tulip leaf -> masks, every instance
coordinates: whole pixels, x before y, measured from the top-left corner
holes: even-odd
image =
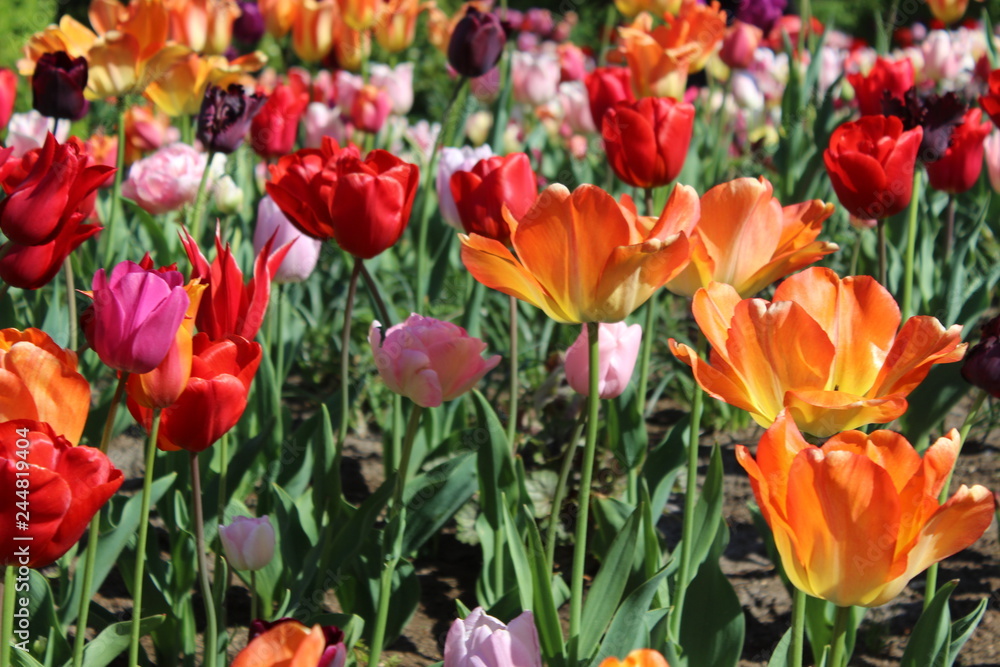
[[[471,395],[476,411],[476,428],[467,430],[461,439],[467,448],[477,451],[477,468],[480,490],[479,500],[484,514],[494,530],[501,529],[502,513],[500,506],[501,492],[506,492],[509,499],[516,503],[518,499],[515,485],[516,481],[511,463],[510,448],[505,431],[492,407],[484,396],[477,390],[472,390]]]
[[[473,495],[476,490],[475,461],[472,452],[467,452],[441,464],[429,471],[414,478],[406,486],[406,504],[407,510],[402,551],[403,556],[414,553],[443,527]]]
[[[553,585],[557,582],[562,583],[562,579],[551,574],[549,570],[543,545],[537,526],[534,521],[527,521],[528,549],[534,594],[533,609],[535,622],[539,632],[540,644],[544,662],[551,667],[561,667],[565,660],[563,636],[558,614],[558,608],[553,595]]]
[[[83,659],[83,667],[106,667],[120,655],[128,649],[129,645],[132,625],[132,621],[125,621],[108,626],[93,640],[86,644]],[[165,616],[157,615],[140,619],[140,636],[146,636],[159,627],[165,621]]]
[[[28,573],[27,589],[22,591],[22,581],[19,577],[15,588],[20,597],[29,599],[26,609],[31,639],[48,638],[52,644],[47,647],[47,653],[55,657],[55,662],[63,662],[71,656],[71,650],[56,614],[51,587],[48,579],[37,570],[31,569]],[[25,608],[15,605],[16,610]]]
[[[649,454],[642,471],[650,490],[651,500],[650,510],[655,520],[662,514],[678,476],[684,468],[686,458],[684,441],[689,431],[689,416],[685,416],[665,435],[663,439]]]
[[[767,667],[785,667],[788,663],[788,656],[791,646],[792,630],[790,627],[783,635],[774,649],[767,664]]]
[[[642,410],[643,406],[632,383],[630,383],[623,394],[608,402],[608,421],[609,447],[619,461],[628,469],[633,469],[640,464],[648,445],[648,432]]]
[[[988,598],[983,598],[972,612],[966,616],[952,623],[950,637],[950,643],[948,653],[948,659],[943,667],[950,667],[955,661],[962,648],[971,636],[981,621],[987,609],[989,600]]]
[[[589,665],[596,667],[606,658],[612,656],[623,658],[633,649],[648,647],[649,633],[644,619],[661,582],[674,567],[668,564],[630,594],[617,610],[604,637],[599,650]]]
[[[16,649],[12,649],[11,653],[12,667],[44,667],[43,664],[34,659],[30,654],[25,651]]]
[[[606,552],[601,566],[588,593],[583,610],[577,655],[583,660],[590,657],[611,620],[624,592],[636,554],[636,545],[643,508],[641,504],[632,513],[614,541]]]
[[[523,541],[512,516],[506,503],[502,503],[505,539],[508,553],[513,564],[522,610],[532,610],[534,599],[534,589],[530,565],[527,552]]]
[[[950,664],[949,653],[951,638],[951,617],[948,601],[959,581],[953,580],[941,586],[921,615],[914,627],[900,663],[901,667],[937,667]]]
[[[824,647],[828,648],[832,637],[836,607],[833,603],[807,595],[806,599],[805,622],[805,629],[814,654],[814,660],[819,664],[822,660]],[[864,607],[852,607],[847,624],[845,644],[845,655],[848,661],[853,653],[856,640],[857,629],[868,610]]]
[[[722,522],[723,486],[723,467],[720,447],[715,445],[712,452],[711,459],[702,489],[694,510],[694,525],[690,577],[694,578],[697,568],[705,559],[717,538],[718,527]]]

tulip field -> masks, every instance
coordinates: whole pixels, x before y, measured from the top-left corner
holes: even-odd
[[[1000,0],[562,0],[43,0],[7,3],[0,22],[0,667],[795,667],[1000,665]]]

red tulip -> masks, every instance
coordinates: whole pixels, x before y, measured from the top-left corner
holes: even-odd
[[[321,149],[305,149],[281,159],[277,165],[270,167],[272,181],[267,184],[267,192],[291,221],[305,233],[316,238],[335,239],[342,248],[356,257],[367,259],[378,255],[397,241],[408,223],[419,179],[419,167],[403,161],[384,150],[373,150],[362,160],[356,146],[340,148],[336,141],[324,136]]]
[[[190,378],[184,391],[172,405],[162,411],[157,447],[165,451],[187,450],[195,453],[204,451],[236,425],[246,408],[249,389],[261,359],[262,349],[259,344],[236,335],[212,342],[206,333],[199,333],[194,337],[192,345],[193,354]],[[127,403],[130,413],[148,432],[152,422],[152,410],[141,406],[129,396]]]
[[[632,87],[630,69],[626,67],[598,67],[586,77],[585,81],[592,117],[595,125],[600,126],[605,112],[619,102],[634,102],[635,98]]]
[[[904,210],[910,202],[916,158],[923,135],[921,126],[905,132],[899,118],[875,115],[863,117],[857,121],[842,124],[832,134],[828,148],[824,153],[824,161],[835,191],[843,206],[856,218],[869,220],[886,218]]]
[[[300,120],[309,102],[308,93],[304,90],[299,90],[291,85],[279,84],[275,88],[261,109],[251,122],[251,145],[257,154],[265,158],[277,158],[287,154],[293,150]]]
[[[0,497],[0,567],[19,566],[42,568],[52,564],[66,553],[80,538],[94,516],[122,484],[123,475],[99,449],[82,446],[74,446],[62,436],[56,434],[48,423],[22,419],[0,423],[0,487],[4,490]],[[19,514],[28,516],[22,525]]]
[[[666,185],[675,179],[683,167],[692,135],[695,111],[693,105],[668,98],[644,98],[634,102],[620,102],[606,112],[603,119],[602,132],[609,163],[617,176],[627,184],[637,187],[648,188]]]
[[[478,234],[498,241],[510,246],[510,229],[502,215],[502,210],[505,205],[515,220],[521,220],[534,202],[538,192],[537,178],[525,153],[514,153],[506,156],[495,156],[481,160],[473,166],[472,171],[457,171],[451,176],[450,187],[465,232]]]
[[[0,128],[5,128],[7,125],[13,112],[15,102],[17,85],[17,76],[15,72],[4,68],[0,68]]]
[[[982,96],[978,99],[983,110],[991,119],[997,127],[1000,127],[1000,68],[989,72],[988,83],[988,94]]]
[[[895,61],[878,57],[874,65],[867,75],[852,73],[845,75],[848,81],[854,89],[862,116],[883,114],[883,100],[887,92],[893,98],[902,100],[906,91],[913,87],[915,78],[914,69],[911,59],[905,57]]]
[[[232,253],[228,243],[223,249],[221,238],[217,229],[216,240],[216,257],[211,266],[202,254],[195,241],[186,231],[182,241],[193,268],[191,280],[199,280],[208,287],[202,298],[196,319],[198,330],[208,335],[210,340],[217,341],[233,335],[253,340],[261,326],[268,307],[271,280],[292,246],[289,242],[271,254],[272,239],[263,246],[254,263],[254,274],[249,283],[244,285],[243,274]]]
[[[965,115],[963,123],[954,130],[950,145],[941,158],[926,165],[930,183],[935,189],[954,194],[965,192],[973,187],[980,176],[984,159],[984,141],[992,128],[992,124],[982,119],[982,109],[970,109]]]
[[[86,240],[101,231],[102,227],[96,224],[83,224],[84,215],[75,212],[60,227],[57,236],[48,243],[40,245],[25,245],[9,242],[0,246],[0,279],[12,286],[24,289],[38,289],[48,284],[62,267],[66,258]]]

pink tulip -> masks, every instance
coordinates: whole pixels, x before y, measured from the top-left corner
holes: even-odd
[[[395,68],[382,64],[373,63],[370,67],[370,83],[383,91],[390,97],[392,113],[398,115],[406,115],[412,107],[414,99],[413,86],[413,76],[414,64],[409,62],[399,63]]]
[[[581,48],[569,42],[558,45],[557,52],[560,62],[561,82],[575,81],[583,81],[587,74],[586,69],[587,57]]]
[[[614,398],[622,394],[630,381],[637,359],[642,336],[642,327],[636,324],[630,326],[622,322],[599,324],[599,394],[602,399]],[[564,365],[568,382],[575,391],[585,396],[589,396],[589,338],[586,325],[580,335],[567,351]]]
[[[464,619],[457,619],[452,623],[446,639],[444,653],[444,667],[542,667],[538,635],[531,611],[525,611],[506,625],[485,613],[482,607],[477,607]]]
[[[409,398],[422,407],[434,407],[458,397],[470,390],[484,375],[500,362],[499,354],[484,360],[481,355],[487,345],[480,339],[468,336],[465,329],[451,323],[412,314],[404,323],[388,328],[383,342],[379,323],[374,321],[368,335],[380,376],[391,390]]]
[[[364,86],[364,80],[361,76],[353,74],[344,70],[338,70],[334,76],[334,84],[336,103],[342,110],[348,111],[353,107],[355,97]]]
[[[436,179],[436,186],[441,214],[446,222],[460,231],[464,231],[458,211],[450,187],[451,178],[454,173],[460,171],[471,171],[474,165],[480,161],[493,155],[491,148],[487,144],[476,148],[467,147],[457,148],[445,147],[441,152]]]
[[[984,148],[985,162],[991,186],[995,192],[1000,193],[1000,130],[995,130],[984,140]]]
[[[321,102],[313,102],[308,105],[305,115],[305,148],[320,148],[323,136],[329,136],[333,138],[340,144],[346,143],[347,137],[347,128],[341,116],[339,108],[332,108]]]
[[[573,133],[595,133],[596,129],[592,116],[587,89],[582,81],[567,81],[560,84],[558,89],[559,103],[562,108],[564,119]]]
[[[268,517],[252,518],[238,515],[227,525],[219,525],[219,536],[228,562],[233,568],[243,571],[254,571],[261,570],[269,564],[274,556],[276,539],[274,529]]]
[[[556,56],[546,53],[535,55],[518,51],[514,53],[512,64],[512,86],[514,98],[518,102],[535,106],[542,105],[556,97],[561,76],[561,72],[559,60]]]
[[[366,85],[355,95],[350,110],[350,116],[352,121],[359,130],[373,134],[380,131],[392,109],[392,102],[388,94],[383,90],[371,85]]]
[[[307,279],[316,266],[322,245],[322,241],[305,235],[293,225],[269,196],[264,196],[258,206],[257,224],[255,229],[253,241],[255,254],[259,255],[267,241],[276,233],[272,246],[278,248],[294,240],[286,256],[272,277],[273,282],[278,283],[301,282]]]
[[[124,261],[113,268],[109,278],[102,268],[95,274],[92,285],[93,311],[92,319],[85,328],[88,342],[104,363],[114,369],[132,373],[148,373],[157,367],[170,351],[189,304],[189,297],[184,288],[184,279],[180,272],[147,270],[130,261]]]
[[[763,38],[763,31],[757,26],[737,20],[727,31],[719,55],[723,62],[731,68],[736,69],[746,69],[753,63],[755,51]]]
[[[177,143],[165,147],[131,165],[128,179],[122,185],[122,196],[133,200],[150,213],[154,215],[176,210],[194,202],[208,157],[187,144]],[[225,156],[219,153],[212,162],[208,186],[214,184],[214,179],[222,175]]]
[[[8,127],[7,145],[14,148],[11,157],[15,158],[20,157],[32,150],[43,146],[48,133],[52,131],[55,123],[55,119],[43,117],[37,110],[31,110],[23,113],[16,113],[11,116]],[[69,135],[70,123],[63,122],[59,124],[58,131],[55,135],[60,144],[65,143]]]

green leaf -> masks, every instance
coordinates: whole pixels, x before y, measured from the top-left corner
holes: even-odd
[[[642,411],[642,407],[634,383],[630,383],[624,393],[613,400],[607,401],[608,407],[607,417],[608,421],[607,431],[609,438],[609,448],[618,460],[628,469],[638,467],[648,446],[648,432]]]
[[[647,647],[649,635],[645,622],[645,616],[649,609],[651,602],[661,583],[673,568],[668,564],[629,595],[616,612],[597,654],[589,664],[595,667],[608,657],[613,656],[623,659],[631,650]]]
[[[529,610],[533,607],[534,595],[533,581],[528,557],[523,541],[512,516],[505,503],[502,503],[505,535],[506,539],[507,551],[513,564],[521,606],[523,610]]]
[[[949,667],[953,664],[964,645],[971,636],[981,621],[987,609],[989,600],[988,598],[983,598],[972,612],[966,616],[952,623],[950,635],[951,639],[948,652],[948,659],[944,667]]]
[[[512,502],[517,503],[518,498],[510,456],[510,448],[505,431],[492,407],[487,400],[477,389],[470,393],[476,409],[477,427],[464,432],[462,439],[467,446],[477,450],[477,467],[480,489],[479,503],[491,526],[496,530],[500,529],[502,518],[500,503],[501,493],[506,492]]]
[[[475,460],[472,452],[466,452],[413,479],[406,487],[406,502],[407,512],[402,551],[404,555],[414,553],[441,529],[475,493],[477,486],[475,472]]]
[[[36,660],[28,653],[15,648],[11,652],[12,667],[44,667],[41,663]]]
[[[951,639],[951,617],[948,601],[951,594],[957,586],[958,580],[952,580],[941,586],[921,615],[914,627],[900,663],[901,667],[934,667],[951,663],[948,656]]]
[[[528,521],[527,526],[528,541],[534,600],[533,610],[539,634],[542,655],[549,667],[559,667],[565,662],[564,641],[556,604],[553,594],[554,581],[562,582],[561,579],[550,574],[540,535],[535,521]]]
[[[722,519],[723,489],[723,467],[720,446],[714,445],[712,454],[705,480],[694,510],[694,522],[690,577],[695,578],[698,567],[705,559],[717,538],[718,528]]]
[[[782,636],[775,648],[768,662],[768,667],[785,667],[788,663],[788,654],[791,647],[792,630],[790,627]]]
[[[83,667],[106,667],[120,655],[128,649],[130,643],[132,622],[128,621],[113,624],[107,627],[93,640],[85,645],[83,657]],[[149,634],[160,626],[165,621],[165,616],[159,615],[140,619],[140,635],[144,636]]]

